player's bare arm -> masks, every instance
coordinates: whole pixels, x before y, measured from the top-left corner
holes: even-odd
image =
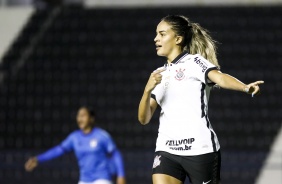
[[[140,123],[144,125],[149,123],[149,122],[153,115],[157,107],[157,102],[152,98],[151,97],[151,93],[156,86],[161,83],[162,77],[161,72],[162,72],[166,69],[160,69],[151,73],[151,74],[147,83],[142,97],[139,105],[138,114],[138,119]]]
[[[213,82],[217,84],[221,87],[225,89],[233,90],[238,91],[242,91],[252,95],[252,96],[256,95],[260,93],[260,89],[259,85],[264,83],[264,81],[258,81],[248,84],[247,85],[240,81],[234,77],[227,74],[221,72],[217,70],[213,70],[208,73],[208,78]]]

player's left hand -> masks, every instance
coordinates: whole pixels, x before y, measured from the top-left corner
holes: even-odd
[[[116,182],[116,184],[126,184],[126,181],[124,177],[117,177]]]
[[[247,92],[246,90],[247,93],[252,95],[252,97],[256,96],[256,95],[260,94],[260,89],[259,85],[263,84],[265,82],[263,81],[258,81],[248,84],[246,88],[247,88]]]
[[[38,165],[38,161],[36,157],[32,157],[30,158],[29,158],[25,164],[25,170],[29,172],[33,171],[35,167],[36,168]]]

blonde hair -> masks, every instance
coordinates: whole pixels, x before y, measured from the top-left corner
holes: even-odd
[[[180,15],[170,15],[163,18],[162,21],[164,21],[171,25],[172,30],[177,34],[175,35],[181,36],[183,37],[182,48],[187,51],[191,54],[199,54],[206,59],[219,68],[220,68],[217,58],[217,54],[216,49],[217,51],[216,42],[210,36],[208,31],[202,27],[197,23],[191,23],[187,17]]]
[[[208,33],[208,31],[200,26],[199,24],[195,23],[191,23],[192,25],[192,32],[193,30],[192,38],[189,44],[189,52],[192,54],[199,54],[201,55],[213,64],[219,68],[220,67],[218,63],[217,57],[216,53],[217,55],[216,49],[217,51],[216,43],[211,37]]]

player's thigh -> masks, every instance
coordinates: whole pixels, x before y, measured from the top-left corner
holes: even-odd
[[[175,178],[171,176],[164,174],[153,174],[152,178],[153,182],[153,184],[183,184],[183,182],[182,181]]]
[[[182,165],[186,172],[187,172],[192,184],[219,184],[220,182],[220,177],[221,159],[220,150],[219,152],[211,153],[206,154],[202,155],[188,157],[184,157],[183,160]]]
[[[179,184],[184,183],[186,176],[185,170],[182,167],[180,161],[181,163],[181,157],[176,155],[174,155],[164,152],[156,152],[154,161],[153,166],[152,174],[153,183],[156,184],[171,184],[169,183],[175,184]]]

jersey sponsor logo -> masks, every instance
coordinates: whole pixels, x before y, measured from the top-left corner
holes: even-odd
[[[203,184],[207,184],[211,182],[211,180],[207,181],[209,182],[203,182]]]
[[[184,151],[191,150],[192,146],[189,146],[185,145],[181,147],[169,147],[169,149],[179,151]]]
[[[174,140],[168,140],[166,143],[166,145],[171,146],[177,146],[185,144],[192,144],[195,140],[195,138],[187,138],[189,139]]]
[[[199,65],[198,66],[202,68],[202,72],[205,72],[207,70],[207,66],[206,65],[199,57],[195,57],[194,60],[195,63]]]
[[[154,159],[153,166],[153,168],[155,168],[161,164],[161,159],[160,161],[161,155],[158,156],[157,154]]]
[[[175,78],[175,79],[179,80],[179,81],[185,78],[185,72],[184,74],[185,69],[181,69],[180,67],[180,69],[175,71],[177,72]]]
[[[191,144],[195,141],[195,138],[187,138],[189,139],[173,140],[168,140],[166,141],[166,145],[169,146],[169,149],[174,150],[180,151],[191,150],[192,146]]]
[[[92,148],[95,148],[97,146],[98,142],[96,139],[92,139],[89,144],[90,144],[91,149]]]

